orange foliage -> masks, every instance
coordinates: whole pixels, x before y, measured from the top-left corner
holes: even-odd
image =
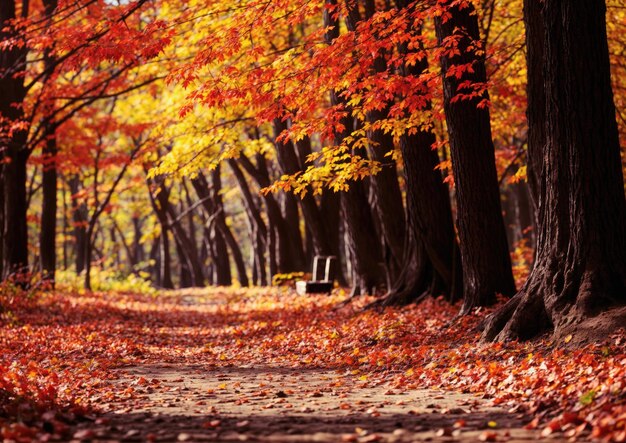
[[[439,300],[429,300],[420,305],[378,312],[360,310],[364,301],[339,309],[333,309],[341,299],[341,295],[300,297],[290,292],[268,289],[168,293],[157,296],[114,294],[51,294],[27,303],[23,298],[3,299],[2,327],[0,331],[0,421],[4,438],[17,434],[28,437],[54,432],[66,439],[74,414],[84,414],[117,399],[136,397],[132,385],[123,391],[111,388],[112,369],[130,364],[153,363],[199,364],[219,368],[253,365],[288,368],[313,367],[339,370],[366,386],[387,382],[399,391],[436,386],[479,394],[497,404],[528,411],[535,416],[529,427],[547,424],[545,434],[562,431],[571,436],[581,434],[616,441],[626,428],[623,393],[626,388],[626,336],[619,331],[603,345],[591,345],[568,351],[559,348],[565,343],[544,342],[476,345],[478,334],[477,327],[487,311],[476,312],[447,326],[459,309]],[[46,421],[53,423],[53,430],[43,425]]]

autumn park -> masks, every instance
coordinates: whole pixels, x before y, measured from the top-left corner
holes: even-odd
[[[0,437],[5,442],[520,442],[626,442],[626,0],[63,0],[0,0]]]

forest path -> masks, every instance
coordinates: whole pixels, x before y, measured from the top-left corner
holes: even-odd
[[[133,390],[133,396],[107,404],[109,412],[89,427],[91,436],[96,440],[143,441],[198,441],[329,442],[490,441],[529,442],[538,438],[538,432],[522,429],[528,419],[522,415],[489,405],[488,401],[469,394],[419,389],[398,389],[383,381],[372,381],[351,372],[311,368],[235,367],[207,368],[203,365],[152,364],[129,367],[119,371],[120,378],[116,382],[119,394]]]

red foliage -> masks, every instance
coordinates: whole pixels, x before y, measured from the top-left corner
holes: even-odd
[[[133,363],[158,363],[199,364],[223,368],[245,365],[260,365],[286,368],[313,367],[344,370],[348,377],[357,377],[365,387],[387,381],[397,391],[442,386],[451,390],[476,393],[515,410],[525,409],[535,417],[528,427],[545,426],[544,435],[562,431],[569,436],[586,435],[611,441],[622,441],[626,426],[625,388],[626,337],[619,331],[605,344],[569,350],[561,349],[564,344],[545,341],[528,344],[478,344],[477,326],[487,311],[477,312],[448,325],[458,310],[439,300],[380,313],[360,310],[360,304],[335,310],[339,297],[300,297],[276,289],[259,292],[239,290],[226,293],[146,296],[111,294],[81,295],[49,294],[36,301],[4,297],[0,338],[0,418],[5,439],[19,432],[23,437],[66,430],[62,421],[121,398],[133,398],[133,386],[122,391],[111,388],[112,369]]]

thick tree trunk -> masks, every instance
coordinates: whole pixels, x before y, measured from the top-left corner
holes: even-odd
[[[539,178],[539,226],[536,264],[525,286],[511,301],[489,319],[483,338],[491,340],[528,339],[551,329],[556,336],[577,332],[597,338],[606,338],[613,329],[626,323],[626,207],[617,128],[610,79],[610,70],[605,19],[605,5],[603,0],[580,2],[546,0],[539,16],[531,15],[535,0],[526,0],[525,22],[528,34],[541,42],[543,49],[543,63],[529,63],[528,78],[543,75],[545,88],[528,91],[549,97],[543,109],[528,108],[529,115],[544,112],[546,119],[542,122],[535,118],[529,119],[529,123],[544,125],[545,143],[542,148],[535,146],[528,153],[540,153],[541,159],[530,158],[530,163],[542,166]],[[528,101],[538,107],[541,101]],[[596,316],[591,323],[585,321]]]
[[[5,258],[4,268],[6,276],[14,278],[22,285],[27,285],[28,259],[27,201],[26,189],[27,177],[27,160],[30,154],[24,148],[10,149],[8,154],[9,162],[5,166],[4,198],[5,202],[4,250]]]
[[[423,129],[414,134],[406,134],[400,137],[400,148],[402,153],[406,185],[407,217],[407,241],[409,245],[400,277],[394,283],[384,303],[389,304],[404,304],[421,299],[426,296],[444,294],[451,303],[462,297],[462,270],[460,254],[455,235],[448,186],[444,184],[441,172],[435,168],[440,164],[437,151],[433,149],[437,137],[431,130]],[[414,65],[404,67],[404,74],[419,77],[429,68],[427,58]],[[400,45],[399,50],[403,53],[410,53],[406,45]],[[413,91],[428,96],[427,86],[423,85],[423,91]],[[398,7],[408,7],[408,2],[398,1]],[[413,28],[412,32],[419,36],[422,30]],[[430,110],[430,103],[426,103],[425,110]]]
[[[452,37],[456,40],[456,55],[445,54],[441,57],[444,91],[444,108],[446,117],[457,200],[457,220],[464,279],[464,303],[461,313],[468,313],[473,307],[495,304],[496,294],[513,295],[515,288],[502,213],[491,131],[489,110],[482,101],[488,99],[486,92],[478,97],[459,97],[458,94],[471,94],[477,85],[486,84],[486,75],[484,55],[477,55],[468,48],[480,41],[476,13],[471,3],[461,6],[452,1],[445,1],[451,17],[444,21],[441,17],[435,18],[438,43],[447,49]],[[451,66],[472,65],[472,70],[464,70],[460,77],[447,75]],[[458,87],[466,81],[472,86]]]
[[[373,205],[381,234],[384,261],[386,269],[388,282],[396,281],[402,270],[406,227],[405,222],[405,212],[398,177],[396,161],[392,155],[394,148],[393,136],[380,129],[368,131],[368,154],[371,159],[380,163],[381,169],[379,173],[370,177]],[[379,121],[388,119],[389,103],[380,103],[385,105],[384,109],[370,111],[367,115],[368,122],[374,125]],[[380,54],[374,61],[374,73],[385,73],[388,68],[384,54]],[[370,19],[375,12],[375,5],[373,0],[365,0],[365,18]]]
[[[3,176],[4,208],[3,244],[4,277],[16,277],[23,286],[27,285],[26,276],[20,276],[29,270],[28,266],[27,197],[27,161],[30,153],[26,145],[28,131],[24,129],[9,131],[9,126],[24,119],[23,103],[26,95],[23,73],[26,61],[26,48],[15,44],[0,48],[0,115],[3,119],[2,138],[0,142],[0,159],[3,163],[4,172]],[[15,1],[5,1],[0,3],[0,42],[12,39],[18,36],[11,22],[16,18]]]

